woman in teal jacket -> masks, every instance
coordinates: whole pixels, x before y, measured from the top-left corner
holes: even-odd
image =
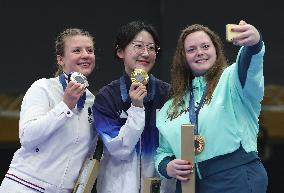
[[[257,154],[257,148],[258,118],[264,93],[263,62],[265,47],[259,32],[255,27],[243,21],[231,29],[238,34],[231,40],[234,45],[241,46],[235,63],[228,66],[223,51],[221,40],[212,30],[202,25],[197,24],[186,27],[181,33],[172,65],[171,73],[171,97],[157,114],[157,126],[160,132],[159,145],[156,156],[156,168],[160,175],[166,178],[176,178],[178,183],[176,193],[181,193],[180,181],[190,180],[190,174],[194,168],[196,172],[196,193],[265,193],[267,186],[267,174]],[[200,135],[204,143],[204,149],[196,153],[194,166],[186,160],[181,160],[181,145],[180,140],[181,136],[180,129],[182,124],[195,124],[195,135]]]

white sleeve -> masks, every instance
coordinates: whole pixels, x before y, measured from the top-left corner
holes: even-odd
[[[41,79],[43,81],[38,81],[33,84],[28,90],[23,99],[21,107],[19,127],[19,131],[20,141],[23,146],[27,148],[32,148],[37,145],[45,141],[53,133],[58,129],[71,117],[72,117],[73,113],[63,101],[53,107],[50,104],[49,94],[47,89],[40,84],[45,80]]]
[[[135,149],[135,147],[144,129],[145,125],[145,109],[131,105],[131,107],[127,110],[128,116],[126,122],[121,128],[118,135],[116,137],[112,138],[108,135],[104,134],[102,136],[103,141],[108,150],[110,154],[118,159],[123,160],[127,160],[132,153]]]

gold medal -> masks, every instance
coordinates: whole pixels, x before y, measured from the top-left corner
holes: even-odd
[[[204,138],[200,135],[195,135],[194,138],[195,154],[200,154],[203,150],[205,145]]]
[[[146,71],[142,69],[138,68],[137,68],[131,73],[131,77],[130,77],[132,82],[139,82],[143,84],[144,85],[146,85],[148,83],[149,77]]]

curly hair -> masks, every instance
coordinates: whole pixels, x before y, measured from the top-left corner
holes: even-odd
[[[178,40],[176,49],[171,66],[171,84],[170,97],[173,101],[171,106],[167,112],[168,116],[171,120],[175,118],[184,111],[185,107],[184,95],[191,89],[192,81],[194,77],[193,73],[189,68],[187,64],[184,45],[184,41],[189,34],[199,31],[203,31],[209,36],[215,47],[217,57],[215,62],[212,67],[208,70],[204,76],[207,82],[206,102],[208,105],[211,101],[212,95],[221,75],[223,71],[228,65],[228,63],[223,50],[223,45],[221,40],[219,36],[213,31],[207,27],[199,24],[195,24],[186,27],[182,30]]]

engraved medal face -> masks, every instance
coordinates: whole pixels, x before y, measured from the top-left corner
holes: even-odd
[[[73,72],[70,76],[70,81],[73,81],[77,83],[84,84],[86,88],[87,87],[89,86],[89,85],[86,77],[81,73],[77,72]]]
[[[144,85],[146,85],[148,83],[149,77],[146,71],[142,69],[136,68],[138,69],[136,69],[131,73],[131,77],[130,77],[132,82],[139,82],[143,84]]]
[[[74,78],[77,83],[79,83],[84,84],[85,82],[84,78],[80,76],[75,76]]]
[[[194,138],[195,154],[200,154],[203,150],[205,145],[204,138],[200,135],[195,135]]]

